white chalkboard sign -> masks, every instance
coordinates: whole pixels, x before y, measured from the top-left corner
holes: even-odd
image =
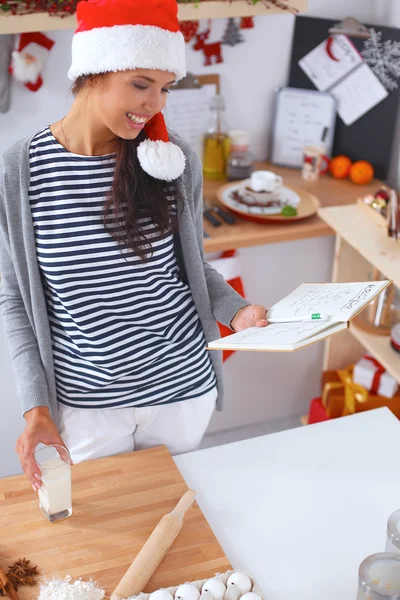
[[[286,87],[276,90],[275,106],[271,139],[271,154],[270,159],[273,164],[284,166],[301,168],[303,160],[303,147],[310,145],[324,145],[325,153],[330,156],[332,149],[336,116],[336,100],[330,93]]]

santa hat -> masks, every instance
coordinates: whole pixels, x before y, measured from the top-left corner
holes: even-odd
[[[176,0],[90,0],[79,2],[77,6],[77,17],[78,25],[72,43],[72,63],[67,76],[74,81],[78,76],[138,69],[136,68],[161,70],[174,73],[177,81],[186,75],[184,38],[179,28]],[[144,129],[148,138],[138,146],[138,157],[142,168],[153,177],[168,181],[178,178],[183,172],[185,165],[185,156],[179,147],[170,142],[163,115],[159,112],[146,124]]]
[[[22,33],[19,37],[16,48],[12,53],[12,60],[9,69],[9,71],[17,81],[24,83],[27,88],[31,91],[37,91],[42,86],[43,82],[41,71],[49,53],[55,42],[42,33],[38,32],[28,33]]]

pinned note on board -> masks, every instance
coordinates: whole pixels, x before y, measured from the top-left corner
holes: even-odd
[[[317,88],[321,91],[330,91],[337,101],[337,111],[344,123],[348,126],[354,123],[387,97],[388,93],[370,67],[364,62],[363,58],[349,38],[345,35],[341,34],[326,39],[300,60],[298,64]]]

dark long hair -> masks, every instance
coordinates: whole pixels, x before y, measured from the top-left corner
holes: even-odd
[[[111,236],[121,244],[125,244],[144,260],[151,256],[151,247],[150,240],[141,227],[139,219],[143,217],[150,217],[157,226],[161,234],[177,231],[177,218],[171,212],[167,196],[174,195],[178,206],[178,192],[176,185],[152,177],[145,172],[140,165],[137,154],[137,147],[146,137],[145,132],[141,131],[137,138],[133,140],[118,139],[116,153],[116,164],[112,186],[107,197],[104,208],[104,224]],[[105,75],[90,75],[77,77],[72,87],[72,91],[75,96],[89,83]]]

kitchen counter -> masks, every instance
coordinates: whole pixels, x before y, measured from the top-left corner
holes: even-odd
[[[235,225],[228,225],[224,224],[216,229],[204,219],[204,229],[211,237],[204,240],[205,253],[218,252],[235,248],[247,247],[310,238],[333,235],[333,231],[316,215],[303,221],[277,225],[271,224],[259,224],[239,219]],[[318,197],[322,207],[352,204],[356,202],[357,197],[376,192],[382,183],[376,179],[366,185],[357,185],[348,180],[338,180],[328,175],[322,176],[318,182],[311,183],[303,181],[298,169],[281,168],[267,163],[258,163],[256,169],[272,170],[282,176],[286,185],[296,188],[303,188]],[[210,204],[217,203],[216,196],[218,188],[225,184],[225,181],[216,181],[204,180],[204,199]]]
[[[189,485],[197,490],[199,505],[233,566],[248,571],[260,584],[266,600],[356,600],[359,564],[370,554],[384,551],[387,517],[400,506],[400,484],[398,460],[400,452],[400,423],[388,409],[384,408],[349,417],[178,456],[173,459]]]
[[[86,462],[72,467],[73,485],[73,517],[51,524],[45,520],[39,509],[37,496],[24,476],[0,479],[0,565],[3,569],[19,558],[25,557],[37,565],[44,578],[69,575],[86,579],[93,578],[110,594],[163,515],[171,511],[188,488],[167,450],[162,447]],[[151,592],[155,589],[211,576],[217,571],[224,572],[230,568],[230,564],[196,503],[186,514],[183,527],[173,546],[145,588]],[[25,587],[18,590],[20,600],[32,600],[38,589]]]

